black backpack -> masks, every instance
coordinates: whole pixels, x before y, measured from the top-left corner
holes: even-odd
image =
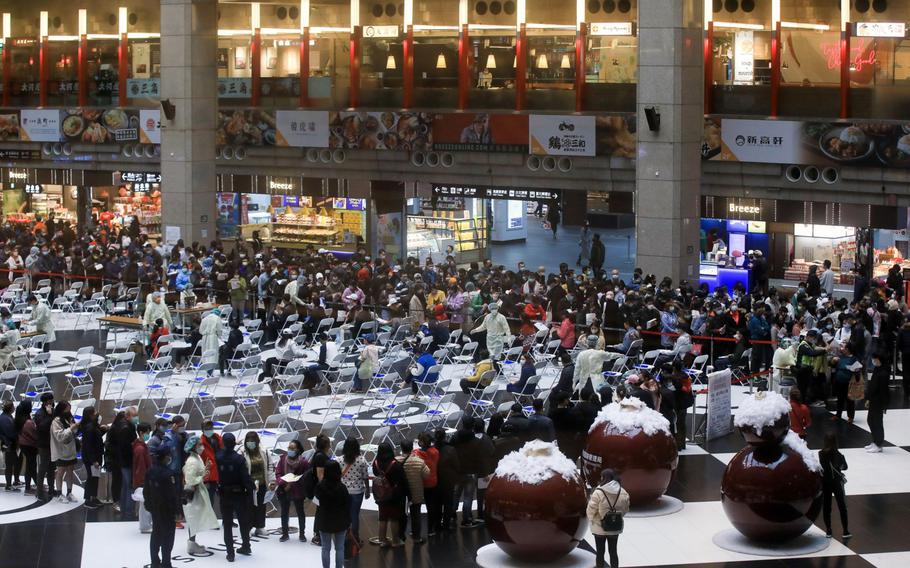
[[[621,493],[621,487],[619,492],[618,492],[613,502],[610,502],[609,497],[603,489],[599,489],[606,499],[610,509],[601,520],[601,527],[605,532],[612,533],[620,533],[623,531],[624,525],[623,513],[619,512],[615,508]]]

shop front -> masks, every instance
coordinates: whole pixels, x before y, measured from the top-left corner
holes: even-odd
[[[251,240],[258,236],[264,245],[279,249],[300,250],[312,247],[318,250],[322,249],[341,255],[351,254],[366,246],[369,204],[369,198],[340,196],[347,194],[344,180],[307,179],[299,177],[247,176],[219,176],[218,209],[219,215],[217,225],[221,238]],[[238,191],[224,191],[231,188]]]
[[[749,253],[760,250],[768,261],[770,277],[795,282],[805,282],[812,265],[821,266],[825,260],[830,260],[837,285],[852,286],[855,267],[870,277],[883,278],[895,263],[910,268],[907,256],[907,208],[886,206],[765,199],[746,199],[703,196],[701,204],[701,282],[708,284],[710,289],[722,284],[730,287],[738,281],[748,286],[754,284],[750,272]]]

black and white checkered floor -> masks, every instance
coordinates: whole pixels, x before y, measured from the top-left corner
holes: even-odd
[[[823,409],[813,409],[813,423],[807,439],[811,448],[818,449],[826,431],[836,429],[848,465],[847,501],[853,538],[843,542],[838,516],[834,513],[834,538],[824,551],[805,557],[789,558],[752,556],[730,552],[713,545],[712,536],[730,527],[721,507],[719,489],[726,462],[744,445],[737,432],[713,441],[704,447],[692,445],[680,456],[678,469],[668,493],[686,503],[682,511],[665,517],[629,518],[619,544],[621,566],[736,566],[744,568],[811,567],[858,567],[905,568],[910,566],[910,407],[902,403],[901,390],[892,390],[892,408],[885,416],[886,447],[881,454],[868,454],[862,448],[870,442],[865,411],[857,411],[855,423],[828,420],[831,415]],[[139,568],[148,565],[148,536],[140,534],[137,522],[122,522],[109,506],[92,511],[80,506],[55,503],[39,505],[26,495],[0,492],[0,564],[4,568],[48,567]],[[404,548],[386,552],[370,545],[346,566],[402,566],[448,568],[475,566],[476,551],[491,541],[483,527],[474,529],[460,529],[433,537],[423,546],[409,544]],[[272,534],[253,543],[253,557],[238,557],[237,565],[264,566],[290,562],[302,566],[319,565],[319,548],[295,540],[279,544],[276,532],[278,518],[269,518],[267,525]],[[220,533],[213,531],[198,538],[212,554],[196,558],[184,554],[186,533],[178,530],[174,565],[213,566],[224,564]],[[84,344],[99,342],[95,332],[62,331],[54,349],[73,350]],[[366,537],[376,533],[375,505],[365,502],[361,532]],[[106,422],[110,420],[114,401],[100,400]],[[63,375],[54,373],[50,380],[62,394]],[[143,420],[150,418],[153,410],[150,404],[142,409]],[[594,540],[589,535],[582,547],[592,549]],[[823,532],[821,515],[812,531]],[[198,416],[193,415],[190,428],[199,428]],[[265,400],[263,416],[273,410]],[[102,379],[101,366],[93,374]],[[96,392],[103,380],[96,380]]]

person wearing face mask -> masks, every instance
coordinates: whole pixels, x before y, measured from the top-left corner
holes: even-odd
[[[50,441],[51,458],[56,465],[55,488],[61,503],[71,503],[77,501],[72,492],[75,476],[74,471],[77,460],[76,435],[80,427],[79,423],[74,420],[69,402],[61,401],[55,406],[50,431],[51,436]],[[62,494],[64,481],[66,485],[66,495]]]
[[[150,544],[151,566],[155,568],[171,568],[171,552],[173,548],[175,533],[175,521],[180,513],[180,494],[176,486],[173,471],[169,468],[170,453],[166,447],[160,446],[152,453],[154,464],[147,472],[143,487],[144,508],[151,514],[153,520]]]
[[[51,426],[54,419],[53,413],[54,409],[54,398],[52,393],[43,393],[40,398],[41,406],[35,415],[34,421],[36,425],[38,454],[38,475],[36,483],[38,500],[48,501],[54,495],[54,483],[56,468],[51,456]],[[45,479],[47,483],[47,492],[45,492]]]
[[[44,352],[49,351],[51,344],[56,340],[55,327],[52,320],[50,307],[47,304],[39,302],[36,296],[33,294],[28,297],[28,304],[32,307],[30,322],[35,328],[38,333],[46,335],[46,339],[44,345]]]
[[[132,471],[131,480],[131,490],[144,486],[145,478],[147,472],[151,467],[151,457],[147,443],[151,436],[151,425],[143,422],[136,427],[137,437],[132,441],[131,448],[132,456],[131,467]]]
[[[18,343],[21,337],[16,322],[12,320],[10,313],[5,307],[0,312],[0,317],[4,322],[0,328],[0,360],[0,370],[5,370],[20,350]]]
[[[269,452],[262,448],[258,434],[254,431],[249,431],[245,436],[242,454],[246,464],[247,469],[255,487],[253,498],[252,519],[252,526],[255,527],[254,536],[262,538],[268,537],[265,528],[265,506],[264,497],[267,490],[275,490],[275,480],[274,471],[270,466]]]
[[[480,325],[474,328],[470,334],[472,335],[486,331],[486,345],[492,359],[497,360],[501,358],[505,338],[510,332],[508,321],[503,315],[499,313],[499,306],[495,303],[490,303],[487,307],[489,312],[484,318]]]
[[[184,501],[183,512],[189,535],[187,546],[187,554],[192,555],[205,554],[206,548],[196,542],[196,536],[203,531],[215,529],[220,526],[211,504],[205,482],[207,467],[201,456],[206,450],[198,436],[192,435],[186,442],[183,449],[187,457],[182,469]]]
[[[302,478],[311,465],[303,456],[301,443],[297,440],[293,440],[288,445],[287,452],[280,457],[275,469],[275,477],[277,484],[276,492],[279,500],[281,513],[281,524],[282,534],[279,540],[283,542],[289,540],[289,516],[291,503],[293,504],[298,518],[298,538],[300,542],[306,542],[306,517],[304,505],[305,494],[301,478],[294,482],[288,482],[281,478],[288,474],[293,474]]]
[[[863,448],[870,453],[882,453],[884,444],[884,431],[883,418],[887,410],[890,400],[890,394],[889,383],[891,374],[889,361],[885,352],[877,352],[872,355],[873,370],[866,392],[866,406],[868,410],[867,421],[872,437],[872,443]]]
[[[78,431],[82,438],[81,455],[86,472],[85,493],[85,507],[91,509],[101,507],[101,502],[97,499],[101,465],[103,460],[104,449],[103,436],[107,429],[100,424],[100,416],[92,405],[82,409],[82,417]]]
[[[184,463],[185,455],[184,449],[187,438],[184,416],[177,415],[173,417],[172,427],[165,433],[165,442],[171,454],[170,468],[175,477],[175,482],[177,486],[178,492],[182,491],[182,477],[180,473]]]
[[[233,520],[236,515],[239,525],[242,545],[236,552],[245,555],[251,555],[250,539],[251,523],[250,503],[256,490],[244,457],[235,451],[236,440],[233,433],[224,434],[222,439],[224,448],[218,455],[219,492],[224,542],[228,562],[233,562],[235,558],[233,530]]]

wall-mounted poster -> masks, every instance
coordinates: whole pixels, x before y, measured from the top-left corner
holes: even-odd
[[[238,70],[246,69],[247,65],[247,49],[244,45],[235,47],[234,62],[234,68]]]
[[[229,52],[229,48],[218,48],[216,54],[216,65],[217,69],[221,69],[228,70]]]

